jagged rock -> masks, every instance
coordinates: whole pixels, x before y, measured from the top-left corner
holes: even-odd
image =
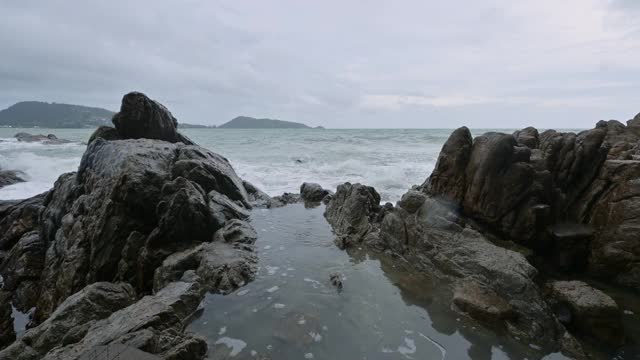
[[[306,182],[301,185],[300,190],[300,194],[302,199],[306,202],[321,202],[326,196],[330,194],[330,191],[322,188],[319,184],[315,183],[306,183]]]
[[[426,196],[423,192],[415,190],[410,190],[402,196],[401,200],[398,202],[398,206],[410,213],[416,212],[422,205],[426,200]]]
[[[270,207],[275,208],[297,203],[298,203],[302,201],[300,194],[296,194],[284,192],[282,195],[271,198],[271,200]]]
[[[234,236],[217,236],[221,241],[201,244],[191,249],[171,255],[164,260],[161,266],[155,270],[154,283],[154,289],[161,289],[168,283],[180,278],[185,271],[192,270],[201,278],[207,290],[211,292],[228,293],[249,282],[254,279],[257,268],[257,261],[252,244],[255,238],[249,239],[253,234],[246,236]],[[235,225],[235,232],[241,229]],[[218,231],[225,232],[225,228]],[[246,224],[244,228],[250,228]],[[236,220],[236,224],[241,221]]]
[[[208,193],[208,200],[210,211],[213,216],[213,223],[216,228],[222,228],[227,221],[233,219],[247,219],[250,215],[249,211],[241,205],[235,203],[226,196],[214,190]]]
[[[448,200],[460,202],[464,198],[466,187],[466,168],[470,157],[473,144],[473,140],[470,132],[467,127],[462,127],[455,130],[444,145],[440,153],[435,167],[431,175],[423,184],[423,188],[431,193],[444,197]]]
[[[555,224],[550,230],[553,241],[551,252],[551,259],[557,268],[564,271],[571,271],[575,272],[582,271],[586,267],[589,254],[589,246],[593,236],[593,230],[588,226],[580,224]]]
[[[47,194],[45,193],[28,199],[19,201],[0,201],[0,251],[9,251],[19,240],[26,233],[37,229],[40,215],[43,209],[44,200]]]
[[[272,201],[270,196],[259,189],[251,183],[245,180],[244,179],[243,185],[246,190],[248,197],[249,203],[252,207],[259,208],[268,208],[272,207]]]
[[[9,170],[4,170],[0,169],[0,188],[18,183],[26,181],[24,179],[24,175],[23,173],[19,171]]]
[[[81,329],[87,330],[84,326],[92,321],[106,318],[114,312],[132,304],[135,300],[135,292],[130,285],[121,283],[117,284],[101,282],[89,285],[77,293],[70,296],[54,311],[48,319],[38,326],[27,331],[19,341],[13,344],[8,348],[0,352],[0,359],[7,357],[11,354],[28,349],[25,353],[30,357],[19,356],[14,359],[30,358],[32,353],[37,353],[39,358],[43,356],[53,348],[62,345],[65,338],[69,342],[72,337],[71,333],[77,332]],[[75,335],[81,339],[83,336]]]
[[[122,139],[122,138],[117,129],[109,126],[99,126],[90,137],[87,144],[91,143],[98,138],[101,138],[105,140],[118,140]]]
[[[205,187],[211,187],[222,196],[245,203],[246,195],[242,182],[225,159],[197,146],[167,143],[148,139],[109,141],[98,138],[88,146],[77,174],[61,177],[48,199],[43,215],[43,233],[47,242],[54,245],[48,248],[42,280],[55,286],[44,288],[37,307],[36,320],[44,319],[66,297],[90,282],[124,280],[136,285],[137,291],[151,291],[154,271],[169,254],[189,248],[201,242],[212,241],[215,231],[223,225],[213,219],[229,219],[239,214],[240,204],[227,211],[228,202],[211,206],[210,199],[205,192]],[[187,179],[190,174],[175,169],[186,163],[201,168],[215,184],[195,178]]]
[[[2,290],[0,288],[0,350],[4,348],[8,345],[15,341],[16,335],[14,328],[14,320],[12,316],[12,312],[11,299],[12,296],[11,292]]]
[[[527,128],[514,132],[513,135],[517,143],[522,146],[525,146],[531,149],[537,149],[539,145],[539,135],[538,130],[532,127],[527,127]]]
[[[14,136],[18,141],[23,142],[41,142],[45,144],[53,145],[60,144],[69,143],[72,141],[57,138],[54,134],[43,135],[41,134],[34,135],[24,132],[20,132]]]
[[[150,99],[144,94],[137,92],[132,92],[125,95],[122,100],[120,111],[113,117],[112,121],[116,128],[120,136],[124,139],[138,139],[142,138],[164,140],[172,143],[181,142],[190,146],[194,143],[177,131],[177,121],[166,107],[157,102]]]
[[[4,284],[3,289],[14,292],[13,301],[15,307],[22,312],[26,312],[36,305],[40,290],[39,282],[41,273],[44,266],[45,252],[45,245],[38,230],[25,233],[18,242],[7,255],[5,260],[0,263],[0,273],[4,280]]]
[[[555,311],[565,315],[559,317],[568,327],[574,331],[591,336],[612,346],[621,346],[624,342],[624,336],[622,322],[622,313],[613,299],[601,291],[596,289],[581,281],[553,281],[547,284],[548,294],[551,298]]]
[[[482,287],[474,282],[468,281],[463,281],[456,286],[453,297],[453,303],[461,310],[473,318],[486,322],[498,322],[507,320],[513,316],[513,311],[511,305],[502,297],[497,294],[493,291]]]
[[[108,317],[98,321],[90,326],[82,340],[76,343],[54,349],[45,356],[45,360],[58,360],[77,359],[85,353],[92,350],[96,346],[111,344],[124,344],[130,346],[137,345],[144,351],[157,354],[162,358],[177,353],[181,353],[181,349],[190,348],[196,350],[192,355],[194,359],[202,359],[205,354],[202,350],[206,350],[206,344],[203,339],[195,337],[182,333],[184,327],[198,306],[204,295],[204,288],[200,286],[198,277],[191,273],[184,276],[181,280],[170,283],[154,295],[146,296],[135,303],[113,313]]]
[[[348,184],[336,192],[335,199],[342,199],[341,203],[330,203],[327,209],[332,211],[327,218],[337,234],[355,228],[370,235],[379,229],[373,245],[382,250],[390,250],[395,254],[404,258],[416,269],[447,281],[462,279],[473,280],[475,287],[461,287],[453,301],[475,318],[504,328],[514,336],[532,343],[557,349],[561,347],[566,331],[556,320],[535,282],[538,272],[521,253],[495,245],[469,224],[457,211],[458,204],[427,196],[419,209],[411,213],[400,207],[380,211],[384,216],[380,223],[380,216],[370,216],[378,212],[366,211],[364,204],[371,204],[366,196],[351,195],[356,191]],[[358,206],[337,206],[351,202]],[[353,213],[360,215],[352,218]]]
[[[377,220],[382,210],[380,203],[380,196],[374,188],[360,184],[354,184],[346,183],[338,186],[337,190],[327,205],[324,215],[327,220],[332,226],[335,234],[344,243],[345,247],[361,242],[366,235],[373,230],[371,220]]]

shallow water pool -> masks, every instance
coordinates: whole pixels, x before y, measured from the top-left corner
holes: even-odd
[[[339,250],[333,243],[331,230],[322,215],[324,207],[308,209],[301,205],[292,206],[269,210],[254,210],[251,221],[258,233],[259,272],[255,281],[226,296],[209,294],[204,301],[204,313],[189,326],[189,330],[205,336],[209,343],[209,358],[214,359],[409,359],[560,359],[565,357],[526,346],[484,329],[449,309],[448,305],[439,301],[445,288],[428,277],[411,274],[396,260],[357,249],[349,253]],[[330,274],[341,274],[344,288],[340,291],[329,282]]]

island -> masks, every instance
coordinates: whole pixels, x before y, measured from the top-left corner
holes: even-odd
[[[90,107],[78,105],[42,102],[38,101],[26,101],[19,102],[3,110],[0,110],[0,126],[7,127],[34,127],[57,128],[91,128],[109,124],[114,112],[102,108]]]
[[[242,129],[268,129],[272,128],[281,129],[287,128],[300,129],[311,129],[311,127],[301,123],[273,119],[261,118],[261,119],[245,116],[239,116],[217,127],[219,128]]]
[[[178,128],[186,129],[189,128],[201,129],[212,128],[216,128],[216,126],[214,125],[209,125],[195,124],[183,123],[179,123],[178,126]]]

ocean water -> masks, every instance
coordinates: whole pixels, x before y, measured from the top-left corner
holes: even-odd
[[[433,169],[439,152],[452,130],[448,129],[338,129],[316,130],[286,129],[243,130],[231,129],[182,129],[181,131],[199,144],[228,158],[238,174],[272,196],[279,195],[285,192],[298,192],[302,182],[316,182],[327,188],[335,190],[336,186],[346,181],[363,183],[375,187],[380,193],[383,201],[397,201],[403,193],[413,185],[422,183]],[[60,174],[76,170],[93,129],[30,129],[0,128],[0,168],[22,170],[26,175],[27,182],[0,189],[0,199],[16,199],[29,197],[48,190]],[[75,141],[69,144],[55,145],[17,142],[12,136],[21,131],[46,134],[52,133],[61,138]],[[485,130],[478,130],[474,133],[481,133]]]

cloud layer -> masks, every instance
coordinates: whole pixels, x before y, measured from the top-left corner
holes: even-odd
[[[161,1],[29,0],[20,2],[0,1],[0,107],[30,99],[84,104],[117,109],[121,96],[129,90],[140,90],[166,104],[182,122],[219,124],[237,115],[271,117],[333,127],[514,127],[533,125],[541,127],[591,127],[599,118],[627,120],[640,110],[640,2],[629,0],[447,1],[282,1]]]

